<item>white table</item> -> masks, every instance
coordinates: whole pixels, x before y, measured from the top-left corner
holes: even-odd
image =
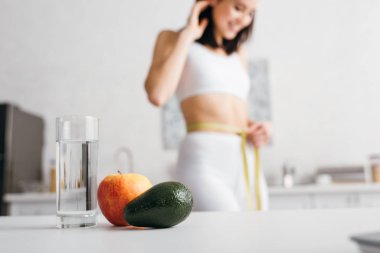
[[[357,246],[349,240],[349,236],[360,233],[380,231],[380,209],[347,209],[340,210],[275,211],[256,213],[258,212],[204,213],[192,213],[188,219],[175,227],[167,229],[159,229],[135,230],[124,227],[112,227],[101,215],[99,225],[95,228],[63,229],[55,229],[55,216],[34,216],[0,217],[0,253],[27,252],[55,253],[82,252],[108,252],[112,253],[163,252],[218,252],[293,253],[301,252],[310,253],[359,253]]]

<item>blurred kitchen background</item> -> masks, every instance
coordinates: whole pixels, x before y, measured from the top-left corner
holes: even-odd
[[[57,116],[76,114],[97,116],[100,120],[100,134],[98,180],[120,168],[125,172],[132,171],[144,174],[155,183],[171,179],[177,153],[164,148],[162,110],[149,105],[142,85],[150,63],[156,36],[161,29],[180,29],[186,22],[193,0],[90,1],[80,0],[50,0],[20,1],[0,0],[0,104],[7,104],[2,108],[12,108],[28,115],[41,125],[35,129],[27,119],[19,131],[25,135],[25,147],[34,152],[42,151],[39,171],[30,176],[31,181],[17,182],[17,191],[50,191],[55,155],[55,120]],[[380,0],[261,0],[257,13],[254,35],[247,47],[251,61],[264,60],[268,65],[271,117],[274,127],[274,137],[270,146],[262,150],[262,167],[270,186],[271,209],[365,207],[380,206],[380,184],[378,160],[380,152],[380,73]],[[35,205],[28,210],[37,214],[55,210],[54,194],[40,193],[26,195],[12,194],[4,190],[7,214],[27,214],[23,205]],[[12,156],[0,153],[0,162],[12,164]],[[3,119],[3,142],[9,138],[6,128],[8,119]],[[42,131],[43,142],[34,139]]]

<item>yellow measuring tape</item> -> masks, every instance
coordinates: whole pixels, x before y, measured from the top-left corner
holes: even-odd
[[[187,131],[190,132],[202,130],[214,130],[226,132],[235,133],[241,136],[241,147],[243,159],[244,172],[246,188],[246,196],[249,209],[253,211],[252,197],[250,188],[249,175],[248,164],[246,152],[247,135],[247,131],[245,129],[241,129],[233,126],[223,124],[215,123],[194,123],[187,125]],[[258,148],[254,148],[255,166],[254,176],[255,182],[255,188],[256,206],[257,210],[262,210],[261,202],[260,181],[260,169],[259,156],[259,152]]]

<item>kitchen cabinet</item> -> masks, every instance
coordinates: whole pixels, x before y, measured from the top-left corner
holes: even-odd
[[[4,201],[6,204],[8,211],[7,213],[12,216],[25,215],[47,215],[56,213],[56,193],[46,192],[40,193],[16,193],[8,194],[4,195]]]
[[[269,206],[271,210],[282,209],[319,209],[342,208],[365,208],[380,207],[380,184],[333,184],[331,185],[320,186],[314,185],[295,186],[291,188],[275,187],[269,188]]]

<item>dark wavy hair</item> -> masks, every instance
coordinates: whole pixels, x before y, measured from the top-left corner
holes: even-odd
[[[225,52],[229,55],[238,50],[239,46],[249,39],[250,35],[251,36],[254,24],[254,15],[251,23],[246,27],[239,32],[234,39],[230,40],[223,39],[222,47],[218,45],[215,39],[214,30],[214,25],[212,17],[212,7],[210,6],[203,10],[199,16],[199,20],[206,19],[208,20],[208,24],[203,34],[196,42],[197,42],[203,45],[207,45],[213,48],[219,48],[219,47],[223,48]]]

